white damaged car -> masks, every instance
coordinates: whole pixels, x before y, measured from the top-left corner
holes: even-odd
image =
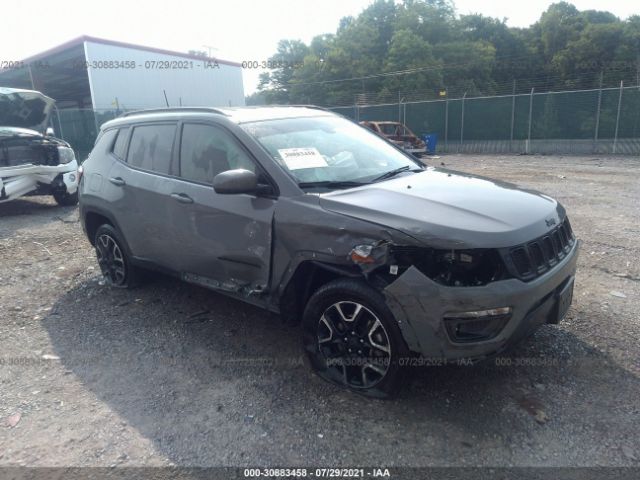
[[[10,201],[25,195],[52,195],[58,204],[68,206],[78,204],[78,166],[74,152],[68,143],[52,136],[52,129],[48,128],[50,116],[55,104],[54,100],[36,91],[12,89],[0,87],[0,203]]]

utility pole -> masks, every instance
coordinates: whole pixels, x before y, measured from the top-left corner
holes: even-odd
[[[213,58],[212,55],[212,51],[218,51],[219,49],[213,46],[209,45],[202,45],[203,47],[207,49],[209,58]]]

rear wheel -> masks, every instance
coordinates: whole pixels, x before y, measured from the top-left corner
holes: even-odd
[[[78,192],[71,194],[64,192],[56,192],[52,194],[56,202],[61,206],[73,206],[78,204]]]
[[[383,295],[363,282],[351,279],[338,279],[321,287],[309,300],[303,318],[303,340],[305,349],[313,367],[322,378],[368,396],[383,398],[395,395],[402,385],[403,373],[399,360],[408,356],[409,352],[396,321],[386,305]]]
[[[120,234],[112,225],[104,224],[97,229],[94,242],[98,263],[105,280],[109,285],[122,288],[129,288],[137,285],[138,274],[136,269],[132,264],[124,243]]]

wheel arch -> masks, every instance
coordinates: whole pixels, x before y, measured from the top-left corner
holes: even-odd
[[[82,215],[85,232],[91,244],[94,245],[96,232],[99,227],[104,224],[108,224],[117,229],[120,234],[123,238],[126,248],[129,250],[124,234],[112,214],[99,208],[94,207],[90,207],[83,210]]]
[[[279,301],[281,314],[287,323],[299,323],[308,300],[322,285],[339,278],[350,278],[366,280],[361,270],[354,266],[335,264],[313,260],[306,260],[300,262],[284,284]]]

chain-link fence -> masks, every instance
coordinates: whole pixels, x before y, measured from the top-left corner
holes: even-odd
[[[448,99],[375,105],[356,105],[345,107],[332,107],[331,110],[358,121],[398,121],[404,123],[419,136],[435,133],[438,137],[438,151],[445,152],[502,153],[563,153],[640,154],[640,87],[607,88],[591,90],[519,94],[502,96]]]
[[[560,92],[534,93],[499,96],[403,102],[377,105],[358,105],[330,108],[336,112],[356,120],[399,121],[405,124],[418,135],[437,134],[439,152],[514,153],[640,154],[640,87],[624,87]],[[90,151],[101,125],[121,114],[123,110],[64,109],[55,111],[52,122],[56,134],[71,144],[80,160],[84,160]]]
[[[105,110],[83,109],[55,109],[52,118],[52,125],[56,136],[65,140],[74,148],[77,157],[81,162],[87,157],[93,146],[101,125],[106,122],[117,117],[124,112],[121,110]]]

